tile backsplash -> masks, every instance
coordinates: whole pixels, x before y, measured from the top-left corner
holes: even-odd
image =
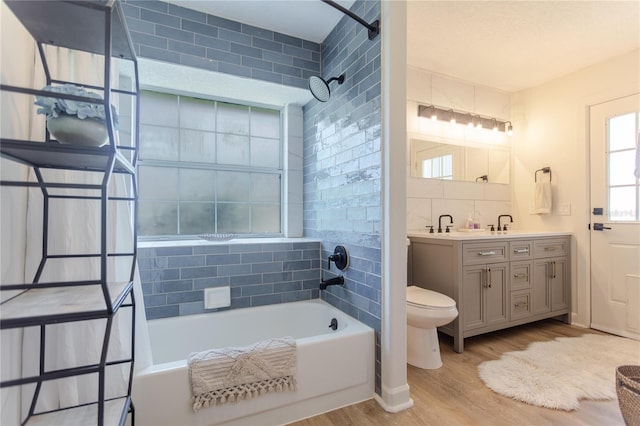
[[[237,243],[205,245],[199,244],[189,245],[138,248],[138,259],[147,319],[177,316],[271,304],[319,298],[320,264],[320,241],[306,241],[301,242],[242,244]],[[231,307],[204,310],[204,288],[229,286],[231,293]]]
[[[470,213],[476,215],[482,228],[487,228],[490,224],[497,225],[498,214],[511,214],[511,198],[510,185],[499,184],[453,181],[407,177],[407,230],[423,229],[429,225],[438,226],[438,217],[443,214],[451,214],[454,219],[454,228],[459,228],[464,226]]]

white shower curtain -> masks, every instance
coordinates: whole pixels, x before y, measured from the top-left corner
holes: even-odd
[[[50,199],[48,227],[48,253],[56,254],[100,253],[101,228],[99,210],[101,206],[100,200]],[[46,366],[47,371],[99,363],[102,348],[106,319],[59,324],[46,327]],[[98,378],[97,373],[46,382],[41,391],[36,411],[44,411],[96,401],[98,393]],[[47,47],[47,59],[53,78],[99,86],[103,85],[104,62],[101,56],[74,53],[65,49]],[[40,189],[29,189],[27,209],[27,239],[25,273],[28,281],[34,277],[42,254],[43,195]],[[99,258],[78,259],[49,259],[39,282],[49,282],[100,279]],[[132,252],[133,226],[128,201],[108,201],[108,244],[110,252]],[[130,357],[131,327],[131,308],[122,308],[113,319],[108,360],[124,359]],[[136,267],[134,290],[136,305],[136,371],[151,364],[140,280]],[[39,328],[26,328],[23,343],[23,376],[37,375],[39,358]],[[122,396],[127,390],[129,367],[125,364],[107,368],[106,397]],[[100,184],[103,174],[58,170],[44,170],[46,181]],[[129,280],[131,269],[131,257],[109,257],[107,274],[109,282]],[[123,175],[113,174],[109,190],[110,195],[127,196],[131,194],[131,184]],[[31,127],[33,139],[41,139],[44,132],[43,115],[36,116],[34,107]],[[34,385],[22,388],[22,411],[25,416],[30,407]],[[91,192],[68,189],[54,189],[49,192],[59,195],[99,195],[98,191]],[[44,77],[37,72],[40,60],[34,60],[36,72],[34,87],[44,87]],[[112,85],[117,86],[117,72],[113,72]],[[32,170],[30,180],[36,180]]]

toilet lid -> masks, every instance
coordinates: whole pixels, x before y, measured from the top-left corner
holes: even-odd
[[[443,309],[448,308],[455,307],[455,301],[449,297],[443,294],[416,286],[408,286],[406,291],[407,303],[418,307],[422,306],[426,307]]]

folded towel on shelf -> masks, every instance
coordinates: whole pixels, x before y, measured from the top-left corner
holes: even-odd
[[[535,182],[534,207],[533,214],[550,214],[552,209],[552,189],[550,180],[545,182]]]
[[[188,358],[188,365],[193,397],[192,398],[194,412],[205,407],[255,397],[269,392],[292,391],[296,389],[296,341],[291,337],[267,339],[245,347],[231,347],[204,351],[190,354]]]

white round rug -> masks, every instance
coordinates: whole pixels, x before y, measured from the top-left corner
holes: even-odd
[[[499,360],[486,361],[478,366],[479,376],[489,388],[500,394],[537,406],[570,411],[579,408],[579,399],[608,400],[616,398],[615,379],[615,368],[621,365],[640,364],[640,342],[625,338],[607,335],[586,334],[580,337],[560,337],[553,341],[532,343],[526,350],[504,353]]]

